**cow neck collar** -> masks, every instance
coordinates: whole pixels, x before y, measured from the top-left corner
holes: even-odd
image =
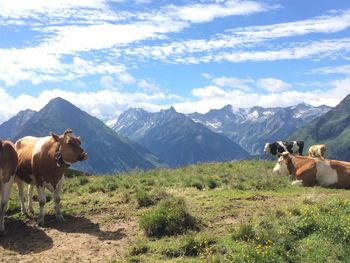
[[[55,156],[56,163],[57,167],[68,167],[66,168],[70,167],[71,163],[68,162],[64,160],[62,154],[61,150],[61,146],[60,143],[56,151]]]

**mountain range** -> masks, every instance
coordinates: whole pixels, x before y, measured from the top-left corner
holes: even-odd
[[[39,136],[47,136],[50,131],[60,134],[67,128],[72,128],[75,134],[81,136],[83,146],[89,155],[88,161],[75,164],[73,168],[90,173],[101,174],[107,174],[134,169],[150,169],[156,167],[176,167],[199,162],[222,161],[238,160],[261,154],[265,143],[280,140],[296,139],[305,141],[305,154],[309,145],[317,143],[326,143],[328,147],[328,153],[330,158],[350,161],[350,155],[348,151],[350,144],[350,95],[334,108],[326,106],[315,107],[304,104],[283,108],[264,108],[260,107],[244,108],[236,108],[231,105],[227,105],[221,109],[211,110],[207,114],[194,113],[186,115],[178,112],[172,107],[168,109],[153,113],[140,109],[131,108],[120,115],[115,125],[111,128],[98,119],[81,110],[69,102],[59,98],[54,99],[38,112],[29,110],[19,112],[16,116],[0,125],[0,138],[9,139],[14,141],[26,135]]]
[[[131,139],[142,145],[158,156],[172,167],[176,167],[199,162],[218,161],[237,160],[246,158],[250,155],[244,149],[225,136],[212,131],[203,125],[195,122],[184,114],[176,112],[172,106],[170,109],[154,113],[148,112],[142,109],[130,109],[120,115],[116,124],[113,128],[116,132]]]
[[[227,105],[221,109],[215,110],[211,110],[205,114],[195,113],[187,115],[194,121],[201,123],[213,131],[225,135],[238,144],[252,155],[258,155],[263,153],[263,145],[267,142],[272,142],[278,140],[285,140],[289,138],[291,134],[311,121],[329,111],[332,107],[324,106],[314,107],[310,105],[303,104],[299,104],[292,107],[261,108],[263,107],[241,108],[235,108],[231,105]]]
[[[85,172],[102,174],[107,173],[113,173],[137,168],[144,169],[150,169],[159,166],[165,165],[160,159],[151,153],[144,147],[119,135],[97,118],[91,116],[78,108],[69,102],[60,98],[52,99],[44,108],[37,112],[28,110],[21,112],[0,126],[0,138],[5,138],[14,141],[20,138],[28,135],[35,136],[47,136],[52,131],[60,135],[66,128],[71,128],[75,134],[81,136],[82,140],[82,145],[89,157],[87,161],[75,163],[72,167]]]
[[[347,161],[350,161],[350,93],[335,107],[323,115],[315,119],[294,133],[290,138],[297,138],[305,141],[306,150],[311,144],[326,144],[327,148],[326,157],[331,159],[335,159]]]

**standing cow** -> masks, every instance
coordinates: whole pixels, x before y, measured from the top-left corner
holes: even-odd
[[[274,156],[281,156],[282,153],[287,152],[294,154],[302,155],[303,154],[304,142],[302,141],[294,141],[290,142],[286,141],[279,141],[271,143],[266,143],[264,147],[264,152],[272,154]]]
[[[3,235],[5,230],[4,225],[4,219],[7,207],[8,200],[10,195],[11,189],[12,184],[14,180],[16,168],[18,163],[18,157],[15,149],[12,143],[8,141],[0,141],[0,192],[1,196],[0,211],[0,235]]]
[[[51,136],[43,137],[34,137],[28,136],[18,140],[15,145],[18,154],[19,160],[17,171],[17,181],[19,192],[22,213],[28,214],[24,204],[23,182],[30,184],[28,202],[29,200],[29,210],[33,213],[32,204],[32,185],[36,185],[38,194],[40,210],[38,221],[38,225],[44,225],[44,206],[46,202],[45,187],[54,193],[55,211],[57,221],[64,221],[60,208],[60,197],[64,179],[64,173],[71,164],[79,161],[83,161],[87,159],[87,155],[82,148],[80,138],[73,135],[72,130],[68,129],[61,135],[57,135],[51,132]]]
[[[317,158],[312,158],[304,156],[294,156],[287,152],[282,154],[278,160],[276,165],[273,170],[274,173],[289,175],[293,182],[291,183],[294,185],[313,186],[317,184],[324,186],[333,186],[331,187],[350,189],[350,163],[341,161],[333,160],[324,160]]]

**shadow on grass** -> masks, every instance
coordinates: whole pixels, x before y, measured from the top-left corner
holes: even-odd
[[[0,237],[0,246],[7,250],[13,251],[23,255],[33,253],[39,253],[52,248],[53,246],[53,242],[52,238],[47,235],[44,230],[34,226],[29,225],[24,222],[20,220],[14,220],[8,217],[5,223],[5,227],[6,231],[5,235]]]
[[[57,222],[54,215],[46,215],[45,218],[45,228],[55,229],[61,232],[70,233],[82,233],[96,236],[98,238],[101,240],[120,240],[127,236],[124,232],[125,230],[124,228],[120,228],[114,231],[105,231],[101,230],[98,223],[94,223],[88,219],[82,216],[64,215],[65,221],[61,223]]]

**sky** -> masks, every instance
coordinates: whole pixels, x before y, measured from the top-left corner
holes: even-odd
[[[153,112],[173,106],[178,112],[187,113],[197,112],[204,113],[212,109],[218,109],[230,104],[237,109],[255,106],[270,107],[287,107],[301,103],[336,106],[350,91],[350,0],[309,0],[305,1],[287,0],[210,0],[189,1],[137,0],[0,0],[0,124],[24,109],[39,110],[55,97],[61,97],[71,102],[83,110],[110,124],[124,111],[131,107],[141,108]]]

